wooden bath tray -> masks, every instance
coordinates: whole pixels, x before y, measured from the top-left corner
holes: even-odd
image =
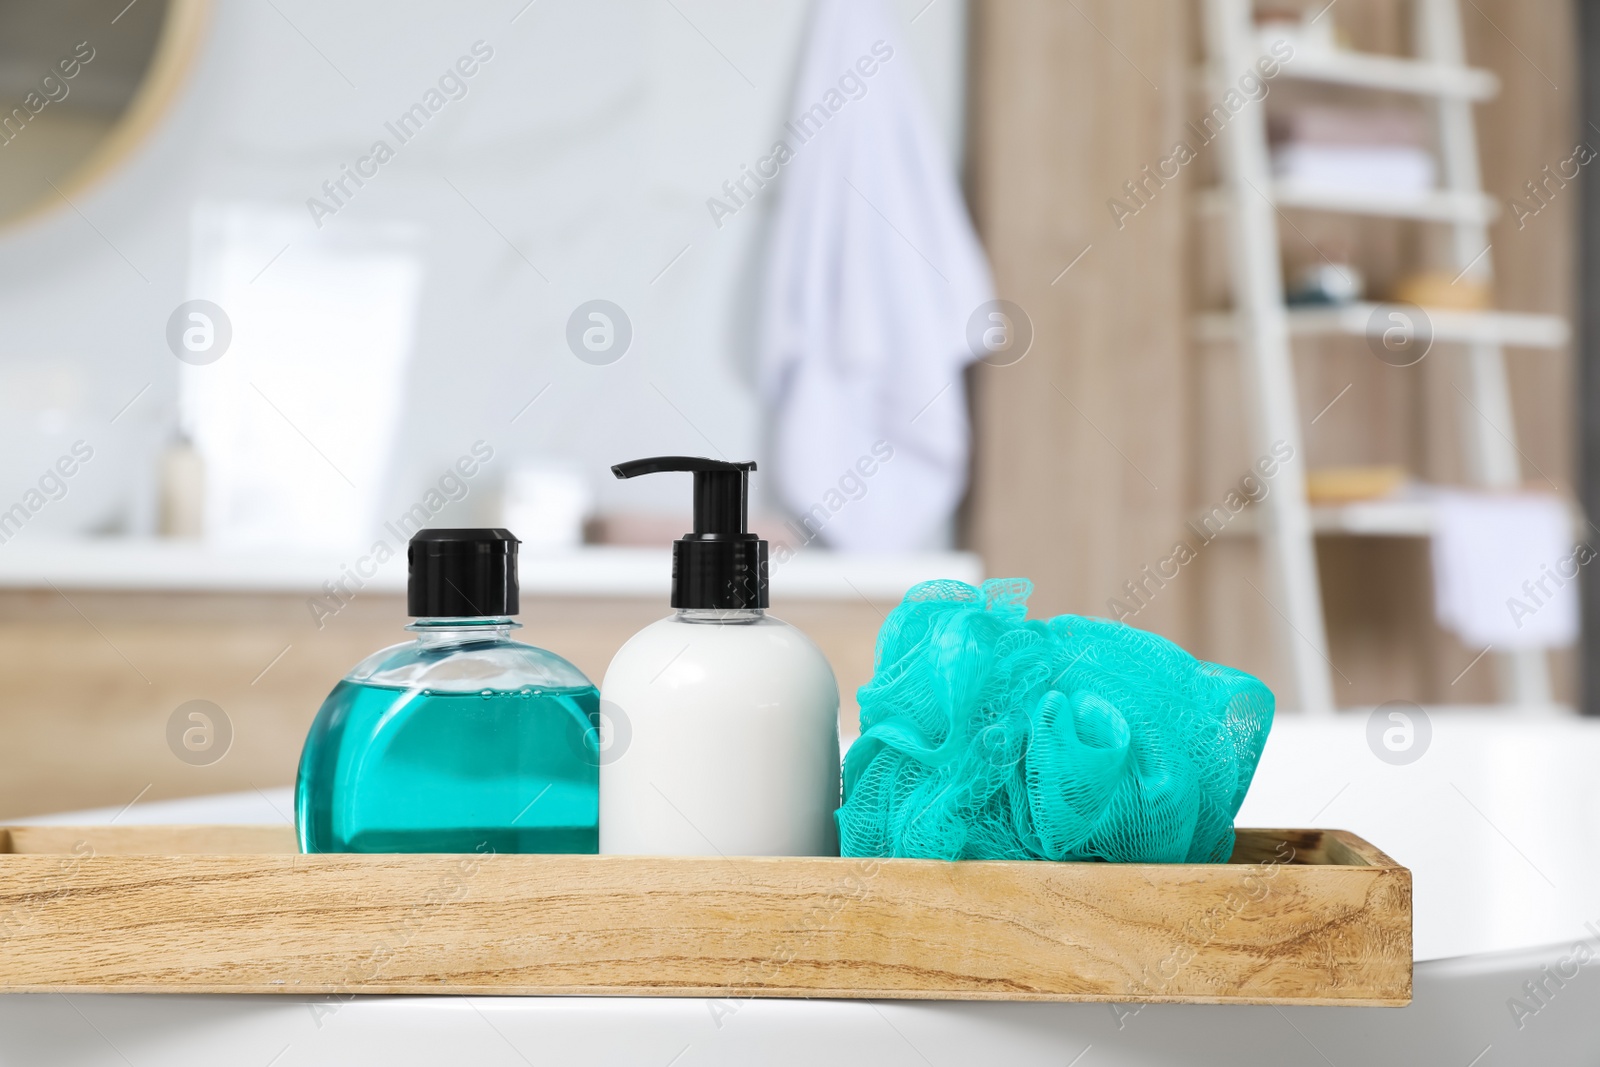
[[[38,827],[0,828],[0,991],[355,994],[532,994],[970,999],[1399,1006],[1411,996],[1411,873],[1359,837],[1334,830],[1242,830],[1230,864],[1192,865],[891,860],[490,855],[297,855],[291,830],[281,827]]]

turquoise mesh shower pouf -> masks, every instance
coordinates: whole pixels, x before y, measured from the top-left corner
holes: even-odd
[[[1197,660],[1166,639],[1110,620],[1064,615],[1045,621],[1026,619],[1028,580],[987,580],[980,589],[957,581],[926,582],[910,590],[879,631],[873,680],[858,691],[861,733],[844,758],[844,803],[837,813],[842,855],[956,859],[1106,860],[1128,862],[1222,862],[1233,851],[1233,821],[1252,778],[1272,721],[1275,697],[1260,681],[1242,671]]]

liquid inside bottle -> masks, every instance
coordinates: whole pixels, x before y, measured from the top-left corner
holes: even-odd
[[[301,850],[309,852],[595,853],[598,845],[598,691],[579,670],[553,653],[509,639],[510,619],[464,619],[418,620],[419,640],[381,651],[362,663],[334,688],[316,717],[303,752],[296,792],[296,818]]]

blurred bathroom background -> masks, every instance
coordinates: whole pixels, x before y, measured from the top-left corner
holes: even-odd
[[[1600,128],[1586,123],[1573,4],[1483,0],[1461,7],[1466,56],[1498,89],[1472,108],[1494,272],[1441,270],[1436,229],[1466,202],[1448,191],[1432,114],[1412,95],[1257,73],[1240,107],[1263,109],[1288,309],[1330,316],[1386,300],[1429,309],[1439,343],[1412,362],[1390,358],[1363,325],[1295,339],[1299,449],[1268,464],[1237,343],[1214,323],[1236,299],[1221,146],[1197,135],[1239,75],[1207,79],[1206,3],[1195,0],[884,0],[884,25],[814,26],[808,0],[475,0],[451,5],[293,0],[0,0],[0,816],[286,786],[318,703],[350,663],[404,637],[404,540],[418,525],[507,526],[523,539],[524,634],[599,679],[619,643],[666,608],[669,541],[690,527],[676,479],[615,482],[610,464],[657,453],[757,460],[751,523],[774,543],[773,611],[812,633],[836,667],[847,736],[883,615],[918,580],[1028,576],[1034,615],[1108,614],[1263,677],[1296,714],[1305,642],[1324,660],[1340,715],[1390,703],[1497,706],[1506,716],[1576,714],[1586,706],[1578,586],[1587,579],[1577,337],[1581,196]],[[1406,5],[1380,0],[1255,4],[1260,40],[1291,43],[1286,71],[1348,52],[1402,55],[1417,43]],[[1325,640],[1296,628],[1260,516],[1291,464],[1311,503]],[[1473,322],[1505,329],[1506,410],[1484,412],[1462,376]],[[1490,496],[1451,491],[1483,481],[1459,444],[1477,418],[1514,447],[1516,470]],[[219,740],[202,758],[173,740],[174,715],[204,700]],[[1534,585],[1524,594],[1481,579],[1495,560]]]

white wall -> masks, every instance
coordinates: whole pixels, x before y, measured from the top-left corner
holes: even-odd
[[[770,197],[716,228],[704,201],[769,147],[785,115],[807,11],[805,0],[540,0],[486,4],[220,2],[193,80],[150,144],[109,181],[45,216],[0,232],[0,511],[12,504],[80,437],[96,449],[65,496],[34,515],[21,539],[110,527],[149,532],[157,452],[177,421],[181,371],[196,382],[232,380],[240,420],[286,483],[312,500],[357,486],[367,523],[402,510],[478,438],[494,445],[497,457],[450,520],[486,519],[491,487],[518,458],[568,459],[590,475],[603,506],[683,511],[686,492],[671,479],[615,484],[605,468],[617,460],[664,452],[761,457],[763,423],[751,388],[750,341],[758,254]],[[897,0],[921,76],[956,156],[963,92],[964,4],[954,0]],[[234,319],[234,347],[215,365],[187,369],[167,350],[166,321],[182,300],[217,299]],[[599,297],[621,304],[634,323],[632,349],[612,366],[585,365],[566,348],[565,323],[577,304]],[[403,147],[385,128],[481,39],[494,51],[467,87]],[[319,230],[304,203],[380,137],[398,150]],[[405,360],[392,448],[373,409],[386,406],[373,382],[390,348]],[[219,217],[252,220],[222,268],[209,241]],[[283,520],[289,530],[317,521],[315,513]],[[372,261],[396,268],[374,283]]]

